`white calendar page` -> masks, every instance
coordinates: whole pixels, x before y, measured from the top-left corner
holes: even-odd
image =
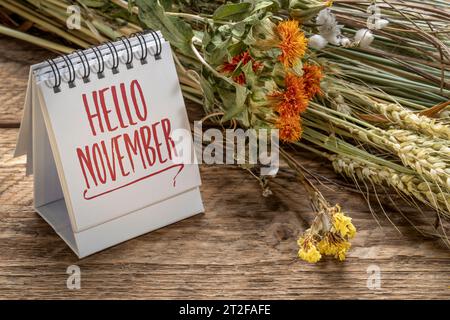
[[[52,86],[52,79],[37,82],[38,92],[43,114],[69,214],[75,223],[74,231],[82,231],[177,195],[201,184],[197,165],[193,164],[180,163],[176,156],[177,152],[172,134],[176,129],[183,129],[190,133],[187,115],[175,68],[169,43],[165,42],[162,46],[161,59],[156,60],[150,55],[147,64],[142,64],[135,60],[132,69],[127,69],[126,64],[120,63],[116,74],[106,67],[104,78],[99,79],[93,74],[89,83],[77,81],[72,89],[63,80],[60,92],[54,93]]]

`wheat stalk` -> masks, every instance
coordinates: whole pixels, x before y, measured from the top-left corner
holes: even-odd
[[[328,156],[332,163],[333,167],[336,172],[361,181],[368,181],[375,185],[385,185],[391,187],[405,195],[410,197],[414,197],[423,203],[434,208],[448,217],[450,217],[450,193],[442,191],[440,187],[423,179],[419,176],[409,174],[401,173],[391,168],[383,166],[358,158],[336,154]]]
[[[450,139],[450,127],[438,119],[433,119],[426,116],[422,116],[396,104],[390,103],[374,103],[373,106],[376,110],[382,114],[389,120],[400,128],[413,130],[434,138]]]

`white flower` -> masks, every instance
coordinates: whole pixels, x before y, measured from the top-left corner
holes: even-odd
[[[319,50],[323,48],[327,45],[328,41],[323,37],[320,35],[316,35],[318,34],[311,36],[308,40],[308,44],[311,48]]]
[[[341,31],[342,25],[338,25],[335,16],[331,12],[330,8],[327,8],[320,11],[316,19],[317,28],[318,28],[320,35],[324,38],[329,42],[335,45],[339,45],[341,38]]]
[[[350,47],[352,43],[350,39],[346,37],[342,37],[341,40],[340,44],[342,45],[340,46],[346,47]]]
[[[374,30],[379,30],[385,27],[389,24],[389,21],[385,19],[378,19],[380,20],[376,20],[374,28],[376,29]]]
[[[367,9],[367,13],[369,13],[370,14],[367,20],[367,28],[371,30],[377,30],[381,29],[385,27],[389,24],[389,21],[381,18],[381,11],[380,7],[376,4],[371,4]]]
[[[374,37],[371,31],[367,29],[361,29],[359,30],[358,30],[355,36],[355,42],[362,48],[367,48],[370,46],[374,39]]]

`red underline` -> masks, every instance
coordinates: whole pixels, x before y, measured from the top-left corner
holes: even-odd
[[[91,196],[86,196],[88,189],[84,190],[83,195],[84,199],[89,200],[102,196],[115,191],[131,185],[161,173],[176,167],[180,167],[173,179],[173,186],[175,187],[177,177],[184,167],[184,164],[175,164],[160,170],[152,173],[148,175],[135,180],[123,185],[107,191]]]

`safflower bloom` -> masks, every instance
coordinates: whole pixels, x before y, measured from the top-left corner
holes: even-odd
[[[282,141],[289,142],[295,142],[299,140],[302,134],[301,118],[298,114],[297,116],[280,116],[277,121],[276,126],[279,131],[279,137]]]
[[[298,255],[301,259],[310,263],[314,263],[318,262],[321,258],[321,255],[314,243],[314,242],[311,236],[307,236],[305,237],[301,237],[297,242],[300,248],[298,252]]]
[[[235,72],[239,67],[244,67],[247,63],[251,62],[253,71],[256,72],[263,66],[261,64],[255,61],[253,57],[251,57],[250,52],[247,50],[243,52],[233,57],[232,57],[231,61],[227,61],[222,65],[221,70],[222,72],[231,74]],[[240,70],[239,74],[233,76],[233,81],[239,84],[244,85],[246,82],[246,78],[244,73]]]
[[[285,88],[283,92],[279,91],[274,93],[269,96],[275,99],[278,103],[275,108],[278,113],[283,117],[293,117],[305,111],[308,105],[309,101],[304,89],[304,84],[302,78],[298,77],[294,74],[288,73],[285,78]]]
[[[306,51],[307,45],[307,40],[303,32],[299,28],[299,22],[295,20],[287,20],[281,22],[277,25],[276,30],[280,39],[277,47],[281,49],[281,53],[278,59],[286,68],[291,68],[295,66],[298,62],[304,55]]]
[[[320,84],[323,77],[322,67],[315,65],[308,64],[304,64],[303,69],[304,73],[302,77],[302,81],[304,86],[304,93],[308,99],[310,99],[321,92]]]

